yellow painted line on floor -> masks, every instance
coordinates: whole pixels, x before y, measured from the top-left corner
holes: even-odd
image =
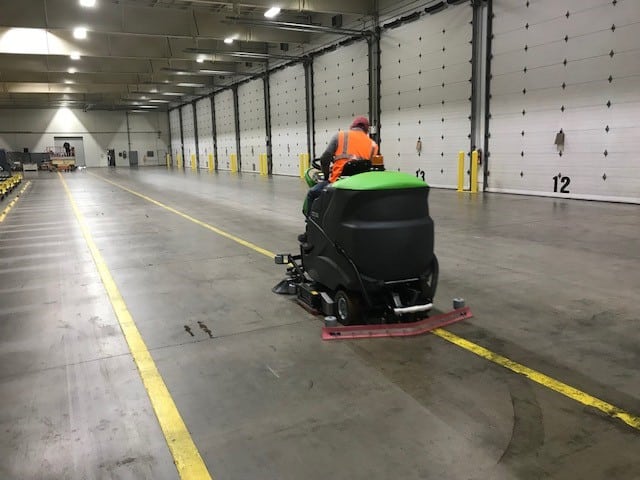
[[[431,333],[459,347],[516,373],[522,375],[539,384],[586,406],[597,409],[609,416],[620,420],[635,429],[640,430],[640,417],[629,413],[618,407],[537,371],[507,358],[443,329],[436,329]]]
[[[30,181],[25,184],[25,185],[20,191],[17,195],[7,206],[0,214],[0,224],[4,221],[8,214],[14,206],[18,201],[20,197],[25,191],[29,186],[31,182]]]
[[[119,323],[143,382],[175,463],[179,475],[182,480],[206,480],[212,478],[199,452],[149,351],[102,256],[93,239],[89,229],[62,175],[58,173],[82,232],[93,258]]]
[[[256,252],[272,258],[276,255],[270,251],[214,226],[197,219],[176,209],[165,204],[140,193],[130,189],[122,185],[95,174],[89,173],[89,174],[141,198],[166,210],[173,213],[194,223],[219,235],[246,247]]]
[[[622,409],[580,390],[507,358],[443,329],[436,329],[431,333],[465,350],[475,354],[487,360],[510,370],[515,373],[522,375],[541,385],[565,396],[583,405],[597,409],[609,416],[620,420],[634,428],[640,430],[640,417],[627,412]],[[249,248],[272,258],[275,254],[250,242],[246,241],[176,210],[153,199],[98,175],[90,174],[124,190],[163,208]]]

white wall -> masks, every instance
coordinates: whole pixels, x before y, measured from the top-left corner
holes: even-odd
[[[184,156],[185,154],[184,164],[186,168],[191,168],[192,156],[196,156],[196,143],[193,104],[188,104],[181,107],[182,115],[184,149]]]
[[[211,98],[207,98],[196,101],[196,112],[198,132],[198,140],[200,157],[198,162],[199,168],[208,168],[209,155],[213,155],[214,151],[214,147],[212,126],[211,103]]]
[[[637,46],[640,35],[640,3],[636,0],[540,0],[524,3],[511,0],[495,0],[494,32],[492,69],[489,173],[488,182],[491,191],[632,202],[640,203],[640,165],[636,156],[640,146],[640,51]],[[565,135],[565,150],[560,153],[553,142],[561,128]]]
[[[324,152],[331,138],[340,130],[347,130],[355,116],[362,115],[369,116],[369,96],[368,49],[366,41],[360,41],[315,57],[313,61],[314,72],[315,144],[316,158]]]
[[[233,93],[230,89],[218,93],[214,96],[215,108],[215,115],[217,139],[218,167],[221,170],[230,170],[231,166],[231,155],[237,154],[236,149],[235,115],[233,97]]]
[[[494,191],[640,203],[640,165],[634,153],[640,148],[640,52],[640,0],[494,0],[494,11],[489,146],[483,165],[488,167],[488,189]],[[467,1],[420,19],[383,30],[381,38],[381,147],[387,167],[417,174],[435,187],[456,187],[457,153],[470,149],[472,8]],[[368,113],[368,66],[366,42],[359,42],[313,57],[316,156],[321,154],[332,135],[348,126],[353,116]],[[297,175],[297,155],[306,150],[306,117],[304,70],[301,63],[270,74],[273,173]],[[236,151],[234,113],[231,90],[215,95],[218,151],[220,169],[229,169],[229,156]],[[422,0],[380,0],[381,18],[386,22],[412,11],[420,11],[437,2]],[[251,145],[253,130],[242,124],[247,117],[262,129],[261,112],[242,95],[240,145]],[[560,128],[565,134],[566,144],[561,156],[553,143]],[[478,125],[478,135],[484,137],[484,125]],[[317,48],[324,40],[324,36],[310,47]],[[210,127],[198,135],[210,135]],[[476,116],[484,118],[482,106]],[[416,147],[420,138],[421,153]]]
[[[426,15],[415,21],[381,32],[381,149],[387,168],[417,175],[433,187],[457,188],[457,160],[459,151],[468,151],[470,144],[471,87],[472,27],[472,7],[468,4],[460,4],[433,15]],[[418,152],[418,141],[422,143]]]
[[[179,156],[182,156],[182,143],[180,121],[180,113],[178,109],[174,109],[169,112],[170,135],[171,137],[171,151],[173,166],[177,166]]]
[[[238,87],[238,112],[240,128],[241,162],[241,170],[247,172],[254,172],[259,170],[259,154],[267,154],[266,137],[265,106],[264,97],[264,83],[262,79],[255,79]]]
[[[107,149],[115,149],[117,165],[128,165],[128,159],[121,158],[117,153],[129,150],[128,146],[126,117],[124,112],[96,111],[85,112],[80,110],[62,108],[58,109],[0,109],[0,147],[8,151],[22,151],[26,147],[32,152],[44,152],[46,148],[54,146],[54,136],[82,136],[87,166],[107,166]],[[166,113],[162,112],[129,114],[131,150],[138,150],[139,165],[158,164],[158,152],[167,151],[168,135],[168,122]],[[146,151],[154,151],[154,158],[146,160]]]
[[[308,148],[307,131],[307,118],[305,78],[305,72],[302,64],[296,64],[272,73],[270,77],[270,96],[272,139],[273,173],[285,175],[299,175],[299,155],[307,152]]]

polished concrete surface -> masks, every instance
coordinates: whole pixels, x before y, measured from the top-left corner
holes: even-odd
[[[269,250],[279,252],[296,250],[295,238],[304,226],[299,212],[306,187],[297,179],[148,169],[87,170],[63,175],[211,474],[218,480],[231,479],[563,479],[640,478],[640,431],[431,335],[414,338],[322,343],[319,321],[288,299],[270,292],[284,271],[266,257],[100,179],[108,179]],[[0,479],[175,479],[179,476],[59,177],[40,172],[0,228]],[[636,206],[490,194],[474,196],[434,189],[430,195],[441,275],[436,304],[446,310],[455,296],[464,297],[476,316],[448,330],[637,415],[640,411],[640,335],[636,305],[640,284],[640,209]]]

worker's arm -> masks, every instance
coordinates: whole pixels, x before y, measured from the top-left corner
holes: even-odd
[[[334,157],[334,153],[337,149],[338,145],[338,134],[335,134],[330,141],[325,151],[320,158],[320,161],[325,180],[328,180],[330,177],[330,165]]]

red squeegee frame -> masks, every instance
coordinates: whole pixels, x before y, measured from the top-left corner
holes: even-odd
[[[420,335],[428,332],[472,317],[473,315],[469,307],[464,307],[449,312],[429,317],[421,321],[410,323],[371,325],[361,325],[330,327],[323,327],[322,332],[322,340],[337,340],[392,337],[403,337]]]

